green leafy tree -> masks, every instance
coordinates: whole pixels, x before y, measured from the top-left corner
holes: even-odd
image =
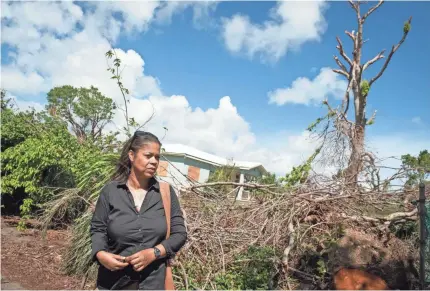
[[[96,139],[102,135],[103,128],[111,121],[116,107],[112,99],[101,94],[98,89],[92,86],[89,88],[77,88],[67,85],[60,87],[56,87],[50,90],[47,96],[48,103],[47,108],[48,112],[53,116],[57,116],[65,121],[70,125],[72,130],[80,142],[82,142],[89,138]]]
[[[12,147],[18,144],[23,141],[28,137],[33,135],[38,131],[37,122],[37,113],[33,110],[28,110],[24,112],[17,112],[14,107],[11,99],[6,95],[6,91],[2,89],[1,94],[1,152],[5,151],[7,148]]]
[[[408,187],[413,187],[418,185],[418,183],[422,182],[426,182],[430,175],[430,154],[428,150],[423,150],[415,157],[409,154],[404,155],[403,154],[401,158],[402,162],[402,166],[406,171],[408,179],[404,185]]]
[[[310,171],[312,168],[312,163],[320,152],[321,148],[318,148],[307,160],[307,161],[300,165],[296,167],[293,167],[293,169],[283,177],[279,180],[284,183],[286,187],[293,187],[303,183],[308,179]]]
[[[4,94],[2,94],[2,121],[1,125],[2,137],[2,154],[1,158],[2,166],[2,194],[13,196],[17,194],[21,197],[24,192],[21,208],[21,216],[25,218],[39,210],[45,203],[50,203],[61,189],[74,189],[80,181],[86,177],[86,171],[92,164],[97,162],[101,155],[118,151],[117,146],[116,133],[108,135],[102,135],[95,139],[78,140],[68,129],[69,124],[65,118],[45,111],[39,112],[32,111],[18,112]],[[72,200],[69,194],[67,202],[80,202],[68,205],[71,212],[75,215],[79,213],[75,208],[80,208],[83,201],[78,195],[74,195]],[[76,99],[69,105],[79,113],[80,107],[74,105],[80,99]],[[85,105],[98,107],[98,103],[89,102]],[[85,108],[86,112],[97,112],[97,109]]]
[[[2,154],[1,158],[3,165],[2,171],[4,174],[2,184],[2,190],[6,193],[12,193],[14,189],[21,187],[25,189],[26,193],[40,193],[44,191],[40,188],[45,185],[67,187],[73,185],[73,179],[65,177],[67,170],[66,170],[73,161],[75,156],[78,151],[78,144],[76,138],[68,132],[66,125],[56,119],[40,113],[39,119],[35,120],[33,131],[27,138],[18,144],[5,150]]]

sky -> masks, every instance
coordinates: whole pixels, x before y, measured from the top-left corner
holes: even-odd
[[[125,66],[122,74],[124,86],[130,90],[129,114],[138,121],[145,121],[155,109],[154,117],[146,128],[163,138],[162,143],[182,143],[219,156],[239,160],[261,162],[269,171],[282,175],[311,155],[316,145],[306,130],[310,123],[328,111],[321,103],[326,97],[333,107],[339,106],[346,87],[346,80],[331,70],[337,68],[333,56],[338,55],[336,37],[340,37],[347,53],[351,55],[352,44],[344,31],[356,30],[355,13],[347,2],[305,1],[217,2],[213,1],[181,2],[142,1],[66,2],[1,2],[1,86],[8,91],[22,110],[31,106],[41,110],[46,103],[46,94],[52,87],[65,85],[98,87],[101,92],[118,102],[123,100],[119,90],[107,71],[106,52],[113,46]],[[367,103],[367,117],[377,110],[376,123],[367,129],[367,146],[380,158],[418,153],[421,149],[430,148],[430,55],[430,39],[428,35],[430,2],[407,2],[387,1],[367,19],[364,29],[365,44],[363,52],[363,60],[371,59],[383,49],[388,50],[402,38],[404,22],[412,15],[412,28],[405,42],[395,54],[383,76],[372,86]],[[385,59],[381,59],[365,72],[365,77],[369,79],[378,73]],[[109,129],[124,126],[123,113],[118,111]],[[398,159],[384,161],[387,166],[398,166]],[[365,10],[377,2],[371,2],[361,8]]]

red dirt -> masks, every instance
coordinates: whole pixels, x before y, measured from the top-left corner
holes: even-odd
[[[18,284],[26,289],[35,290],[48,290],[81,289],[81,278],[74,277],[65,275],[61,272],[60,267],[62,260],[62,255],[67,244],[69,236],[68,232],[64,230],[49,230],[45,241],[41,235],[41,231],[36,229],[28,229],[24,231],[17,231],[16,224],[12,222],[15,219],[5,219],[1,218],[1,267],[2,289],[6,289],[3,282]]]

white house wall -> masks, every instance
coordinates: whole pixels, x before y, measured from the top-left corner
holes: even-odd
[[[162,177],[158,177],[159,179],[168,183],[174,187],[177,190],[183,186],[188,184],[186,179],[188,168],[184,164],[184,156],[165,156],[160,158],[160,161],[168,161],[167,176]]]
[[[200,183],[205,183],[208,179],[211,171],[215,171],[217,167],[211,164],[191,158],[187,158],[182,155],[181,156],[165,154],[160,158],[160,161],[168,161],[167,172],[165,176],[158,176],[159,180],[167,182],[171,185],[178,191],[182,187],[187,186],[191,183],[188,178],[188,170],[190,166],[192,166],[200,169],[198,181]],[[260,177],[262,174],[258,168],[248,170],[242,169],[239,170],[242,174],[256,177]]]

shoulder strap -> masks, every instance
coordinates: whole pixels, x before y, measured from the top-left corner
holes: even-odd
[[[167,183],[163,182],[159,182],[161,195],[167,223],[167,229],[166,240],[170,235],[170,226],[171,208],[171,202],[170,189],[170,185]]]
[[[163,182],[159,182],[161,195],[167,223],[167,230],[166,239],[169,238],[170,234],[170,229],[171,207],[170,184]],[[166,263],[165,287],[165,290],[176,290],[173,278],[173,274],[171,265],[170,264],[169,259]]]

